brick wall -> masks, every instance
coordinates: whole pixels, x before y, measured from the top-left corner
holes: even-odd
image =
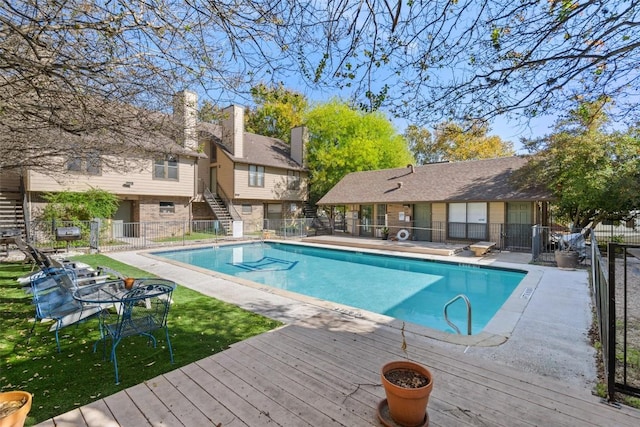
[[[142,198],[138,201],[139,207],[139,221],[182,221],[189,220],[190,213],[189,209],[188,198],[182,198],[164,197],[162,198]],[[174,209],[174,213],[160,212],[160,202],[173,202]]]
[[[192,205],[192,214],[194,220],[214,220],[215,216],[209,206],[206,202],[194,202]]]

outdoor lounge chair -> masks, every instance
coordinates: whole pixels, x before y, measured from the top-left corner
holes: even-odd
[[[21,238],[15,242],[18,247],[33,264],[40,269],[26,276],[18,278],[18,282],[25,286],[25,290],[29,293],[30,289],[28,286],[33,279],[37,277],[47,275],[49,271],[53,271],[63,268],[73,270],[76,284],[81,285],[94,283],[106,280],[110,275],[104,274],[94,269],[89,265],[84,263],[67,260],[60,261],[47,255],[30,244],[25,243]]]
[[[59,329],[71,325],[100,313],[104,309],[98,305],[85,305],[73,298],[73,293],[77,286],[72,271],[65,269],[50,269],[46,275],[36,276],[31,283],[31,289],[33,293],[33,303],[35,307],[35,318],[29,336],[33,333],[36,323],[50,319],[56,323],[49,329],[55,332],[57,351],[60,352]]]

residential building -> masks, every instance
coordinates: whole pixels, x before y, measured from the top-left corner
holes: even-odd
[[[292,129],[290,146],[281,140],[250,133],[244,131],[244,110],[237,106],[231,106],[223,110],[224,118],[221,126],[208,123],[199,123],[200,140],[204,145],[208,158],[206,168],[200,160],[200,186],[204,187],[203,194],[208,190],[227,207],[234,218],[259,229],[271,227],[282,220],[304,216],[304,208],[308,200],[308,173],[305,162],[305,150],[307,138],[306,128],[300,127]]]
[[[293,139],[291,146],[276,139],[244,132],[243,108],[234,105],[226,109],[227,116],[221,125],[199,122],[197,112],[197,94],[185,90],[175,96],[173,117],[156,113],[159,120],[172,120],[178,124],[179,134],[176,139],[153,137],[143,155],[124,158],[113,155],[101,155],[97,146],[96,154],[82,158],[70,153],[64,169],[53,173],[27,169],[17,172],[0,172],[0,227],[20,226],[23,217],[28,220],[36,218],[44,203],[43,194],[62,191],[84,191],[95,187],[117,195],[120,200],[119,211],[109,220],[127,222],[206,220],[217,219],[223,222],[224,230],[230,233],[232,220],[253,220],[261,224],[264,218],[284,218],[300,215],[308,193],[308,173],[304,166],[305,128],[297,128],[292,131]],[[122,166],[115,168],[103,166],[117,163]],[[157,147],[157,153],[152,155],[153,147]]]
[[[389,227],[390,235],[413,240],[440,242],[458,241],[462,242],[491,241],[501,248],[526,249],[531,247],[531,227],[536,224],[546,225],[548,218],[548,206],[552,196],[541,188],[520,189],[513,181],[513,172],[524,166],[528,160],[524,157],[494,158],[496,159],[436,163],[419,166],[409,165],[404,168],[349,173],[323,197],[319,200],[318,205],[335,217],[345,217],[345,231],[358,236],[380,236],[383,227]]]

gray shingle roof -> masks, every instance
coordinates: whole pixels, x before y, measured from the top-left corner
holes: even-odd
[[[512,172],[524,166],[528,160],[524,157],[506,157],[493,159],[431,164],[414,167],[413,174],[410,167],[350,173],[331,189],[317,204],[324,205],[360,204],[367,203],[389,203],[450,202],[529,201],[551,200],[550,194],[542,189],[518,189],[511,178]]]
[[[241,163],[297,170],[307,170],[292,159],[290,153],[290,146],[284,142],[278,139],[246,132],[244,132],[244,157],[234,157],[221,143],[221,127],[214,124],[202,122],[198,124],[198,129],[202,132],[208,133],[212,138],[223,150],[226,155],[236,163]]]

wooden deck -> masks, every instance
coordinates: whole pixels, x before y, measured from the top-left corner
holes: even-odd
[[[237,426],[379,426],[375,408],[384,396],[379,377],[379,369],[384,362],[404,357],[399,332],[386,326],[327,312],[236,344],[228,350],[173,371],[45,422],[41,426]],[[605,404],[585,390],[571,388],[560,382],[474,358],[463,353],[464,347],[455,353],[426,338],[407,334],[409,357],[431,368],[434,378],[434,388],[428,408],[431,426],[640,426],[640,411],[625,407],[617,408]]]

